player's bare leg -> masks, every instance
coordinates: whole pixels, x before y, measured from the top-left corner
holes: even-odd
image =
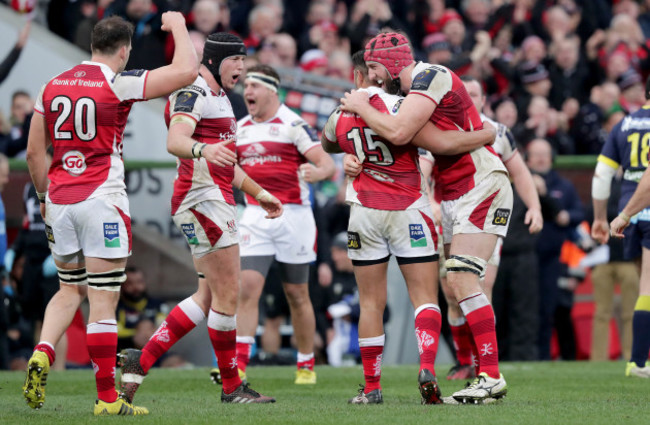
[[[225,248],[219,249],[195,260],[196,268],[204,273],[212,295],[211,307],[208,316],[208,330],[220,371],[223,386],[221,398],[222,402],[237,402],[243,398],[249,399],[254,403],[263,403],[276,402],[273,398],[263,396],[250,389],[246,383],[242,383],[238,373],[236,349],[236,322],[235,317],[239,292],[240,263],[239,258],[239,245],[235,244]]]
[[[633,320],[633,335],[631,359],[627,364],[625,372],[626,376],[634,376],[644,378],[650,378],[650,366],[647,365],[648,351],[650,348],[650,318],[650,250],[643,246],[640,268],[640,285],[639,296],[635,306]]]
[[[382,358],[385,339],[383,324],[383,316],[387,300],[387,272],[388,262],[379,264],[353,267],[358,286],[360,307],[359,330],[359,343],[364,373],[365,385],[356,397],[348,401],[354,404],[374,404],[383,402],[380,383]]]
[[[436,378],[434,365],[436,357],[440,334],[441,320],[441,313],[438,304],[437,289],[438,261],[431,261],[422,263],[404,264],[400,265],[400,269],[405,279],[410,299],[415,310],[415,329],[420,357],[420,367],[418,382],[423,404],[438,404],[442,403],[441,395]]]
[[[484,293],[490,302],[492,302],[492,298],[493,290],[495,283],[498,271],[498,266],[492,264],[488,264],[486,268],[484,280],[483,278],[480,282]]]
[[[497,235],[484,233],[476,234],[458,234],[453,236],[450,246],[445,245],[445,250],[448,255],[447,279],[455,297],[458,301],[472,332],[473,338],[478,350],[479,373],[474,383],[465,389],[454,393],[453,397],[460,402],[478,402],[491,397],[495,398],[504,396],[507,391],[506,383],[499,371],[498,360],[498,351],[493,310],[489,301],[483,292],[480,284],[479,277],[484,270],[497,242]],[[455,270],[449,267],[450,262],[454,265]]]
[[[237,309],[237,337],[238,335],[237,347],[238,367],[242,372],[241,376],[245,379],[245,371],[250,360],[250,356],[255,339],[256,331],[259,320],[259,300],[263,291],[265,280],[264,276],[258,270],[241,270],[241,285],[239,289],[239,297]]]
[[[45,388],[50,367],[54,363],[56,358],[55,347],[61,339],[74,317],[77,310],[87,294],[87,287],[84,280],[80,280],[81,285],[67,284],[60,281],[60,288],[50,301],[46,308],[39,342],[34,349],[34,353],[28,363],[27,374],[22,390],[28,405],[36,410],[42,407],[45,399]],[[65,263],[56,261],[56,264],[64,278],[68,278],[66,271],[69,270],[76,274],[79,270],[81,279],[85,276],[85,263]],[[61,361],[65,362],[65,353],[62,353],[63,357]]]
[[[298,350],[298,354],[297,371],[295,384],[316,384],[316,375],[313,369],[314,365],[314,348],[315,326],[315,317],[313,307],[309,295],[307,282],[295,284],[291,283],[283,283],[284,291],[287,297],[290,313]]]

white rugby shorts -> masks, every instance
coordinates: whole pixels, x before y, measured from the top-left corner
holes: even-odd
[[[258,205],[247,205],[240,221],[240,253],[241,257],[254,256],[274,256],[278,262],[290,264],[303,264],[310,263],[316,260],[315,244],[316,240],[316,226],[312,210],[310,206],[294,204],[285,204],[283,213],[280,217],[273,219],[264,218],[268,214]]]
[[[348,231],[348,254],[350,259],[356,262],[371,262],[384,259],[391,255],[404,258],[411,258],[435,256],[437,252],[437,234],[430,206],[397,211],[381,210],[368,208],[354,202],[351,207]]]
[[[46,233],[50,248],[55,259],[64,261],[64,257],[81,251],[83,256],[107,259],[125,258],[131,255],[132,234],[128,198],[123,192],[94,197],[74,204],[54,204],[47,197],[46,214]]]
[[[239,239],[236,218],[237,211],[235,206],[222,201],[202,201],[190,208],[176,213],[172,218],[177,227],[185,237],[193,256],[199,258],[218,249],[224,248],[238,243]]]
[[[513,197],[512,188],[507,174],[500,172],[492,172],[476,186],[467,193],[457,199],[448,201],[442,201],[441,206],[442,213],[443,239],[446,244],[451,243],[452,236],[458,234],[466,234],[487,233],[505,237],[508,229],[513,203]]]

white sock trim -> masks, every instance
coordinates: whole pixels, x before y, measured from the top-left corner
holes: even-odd
[[[117,320],[103,320],[87,324],[87,334],[110,333],[117,333]]]
[[[490,305],[489,301],[484,293],[479,292],[470,295],[459,302],[459,304],[464,315],[466,316],[470,313],[480,308]]]
[[[427,303],[420,306],[415,310],[414,317],[417,318],[417,317],[423,310],[428,309],[432,309],[438,312],[439,313],[441,313],[439,306],[435,304],[431,303]]]
[[[178,306],[193,323],[197,325],[203,321],[206,317],[200,306],[191,298],[193,297],[188,297],[179,303]]]
[[[252,345],[255,344],[255,337],[251,336],[237,336],[236,339],[236,343],[240,343]]]
[[[457,327],[463,326],[466,322],[466,318],[463,316],[462,316],[458,318],[450,318],[448,315],[448,322],[450,326]]]
[[[145,376],[131,373],[123,373],[121,376],[121,381],[125,383],[131,383],[142,384],[144,377]]]
[[[306,354],[298,352],[297,355],[297,362],[301,363],[302,362],[306,362],[312,360],[314,357],[314,353],[312,352],[308,354]]]
[[[236,329],[236,316],[228,316],[218,313],[211,309],[208,316],[208,327],[214,329],[218,331],[231,331]]]
[[[385,344],[385,334],[379,336],[367,338],[359,338],[359,346],[361,347],[378,346],[384,346]]]
[[[51,348],[54,353],[55,349],[55,348],[53,344],[46,341],[41,341],[36,345],[45,345]]]

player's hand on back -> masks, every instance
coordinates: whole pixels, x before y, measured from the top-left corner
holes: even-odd
[[[185,26],[186,22],[184,16],[179,12],[169,11],[164,13],[163,13],[161,18],[162,22],[161,30],[168,32],[171,32],[173,27],[180,25]]]
[[[222,167],[233,166],[237,163],[237,157],[235,152],[227,146],[235,140],[227,141],[206,145],[201,154],[207,161]]]
[[[351,92],[345,93],[344,97],[340,99],[341,103],[341,110],[348,112],[357,113],[361,107],[369,102],[369,96],[367,91],[352,90]]]
[[[492,124],[486,121],[487,122],[483,122],[483,129],[491,132],[493,135],[490,142],[486,143],[486,145],[493,145],[496,139],[496,133],[497,135],[496,129]]]
[[[343,169],[345,174],[350,177],[353,178],[357,177],[361,172],[362,170],[362,164],[356,156],[349,154],[345,154],[343,160]]]
[[[591,234],[592,238],[602,244],[606,244],[608,242],[610,234],[609,231],[609,225],[607,221],[599,219],[594,219],[591,229]]]

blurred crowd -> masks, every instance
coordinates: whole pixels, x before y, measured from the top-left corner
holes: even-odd
[[[170,62],[174,51],[172,36],[160,30],[162,12],[175,9],[185,14],[192,39],[199,50],[209,33],[227,31],[242,36],[248,49],[247,65],[258,63],[352,81],[351,54],[364,47],[366,42],[386,26],[407,33],[420,60],[446,65],[460,75],[470,75],[482,81],[488,100],[484,113],[511,128],[516,141],[537,181],[539,194],[546,199],[544,232],[538,238],[516,230],[514,211],[512,229],[503,247],[504,264],[527,252],[535,257],[537,273],[522,271],[540,309],[527,309],[539,341],[512,341],[517,324],[508,320],[513,300],[509,282],[521,278],[512,270],[500,271],[495,290],[495,306],[505,359],[519,360],[550,359],[550,342],[554,327],[560,343],[560,357],[575,360],[577,335],[569,334],[574,290],[588,271],[572,258],[565,258],[565,243],[574,244],[584,258],[595,246],[580,225],[591,213],[580,202],[572,183],[552,171],[554,154],[599,154],[610,129],[628,113],[638,110],[645,102],[645,82],[650,73],[650,0],[312,0],[308,1],[268,0],[50,0],[43,12],[50,31],[90,52],[90,31],[100,18],[118,14],[134,24],[133,48],[127,68],[153,69]],[[344,250],[348,210],[341,191],[333,197],[314,195],[319,234],[319,259],[313,270],[310,286],[317,314],[321,352],[340,364],[343,354],[355,355],[353,328],[357,309],[351,265]],[[36,87],[15,91],[11,99],[0,99],[0,108],[10,113],[0,115],[0,152],[10,157],[23,156]],[[33,344],[40,308],[26,316],[20,315],[22,268],[19,255],[4,265],[13,273],[4,291],[10,325],[23,331],[12,332],[20,358]],[[597,311],[598,341],[594,338],[593,358],[602,359],[608,357],[606,332],[612,307]],[[18,40],[0,65],[0,84],[18,59],[29,34],[29,24],[20,32]],[[269,339],[265,349],[275,355],[279,350],[280,321],[269,321]],[[262,309],[271,319],[284,316],[273,304],[273,293],[264,296]],[[619,262],[618,247],[612,246],[610,260]],[[632,319],[623,311],[624,336]],[[29,216],[29,192],[26,188],[25,203]],[[333,342],[337,349],[327,353],[326,347]],[[157,320],[153,313],[146,328]],[[623,351],[630,349],[625,335]],[[52,272],[43,266],[41,275]],[[24,336],[29,343],[18,344]]]

